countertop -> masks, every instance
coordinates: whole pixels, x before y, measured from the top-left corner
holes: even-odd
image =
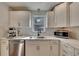
[[[75,48],[78,48],[79,50],[79,40],[73,39],[71,39],[59,38],[52,36],[54,37],[48,36],[44,37],[46,38],[41,38],[31,37],[33,38],[27,37],[16,37],[12,39],[10,38],[1,38],[1,40],[60,40],[60,42],[63,42],[68,44]]]

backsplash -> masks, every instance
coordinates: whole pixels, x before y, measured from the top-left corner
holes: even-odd
[[[51,28],[46,28],[46,31],[42,33],[41,32],[41,36],[53,36],[54,33],[53,33],[55,29]],[[31,28],[27,28],[24,33],[23,35],[26,36],[36,36],[38,34],[34,32],[33,32]]]

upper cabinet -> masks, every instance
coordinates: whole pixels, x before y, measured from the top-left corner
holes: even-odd
[[[8,6],[6,4],[0,3],[0,37],[4,36],[6,35],[4,35],[7,29],[8,25],[9,18],[8,20],[9,15]]]
[[[32,14],[28,11],[10,11],[10,26],[15,27],[21,26],[22,28],[24,26],[28,28],[29,26],[30,14]]]
[[[65,27],[69,26],[69,7],[68,3],[63,3],[61,4],[57,6],[56,5],[54,12],[55,10],[55,27]]]
[[[71,4],[70,7],[70,26],[79,26],[79,3],[75,2]]]
[[[48,14],[48,28],[53,28],[54,26],[54,19],[55,21],[54,16],[54,11],[49,11]]]

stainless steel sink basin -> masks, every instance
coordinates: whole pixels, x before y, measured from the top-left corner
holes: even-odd
[[[29,38],[34,39],[32,38],[36,39],[41,38],[46,38],[43,36],[32,36]]]
[[[39,38],[46,38],[42,36],[43,37],[36,37]]]

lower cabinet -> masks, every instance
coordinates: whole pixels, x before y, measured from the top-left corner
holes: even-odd
[[[58,47],[59,43],[58,40],[54,42],[57,42],[55,43],[51,42],[54,40],[49,41],[47,40],[42,41],[44,40],[40,41],[42,40],[32,41],[28,40],[30,41],[26,41],[26,56],[58,56],[59,54],[59,50],[58,52],[59,48],[59,45]]]
[[[26,47],[26,55],[29,56],[38,56],[39,55],[38,51],[39,53],[40,46],[39,45],[35,45],[27,44]]]
[[[41,42],[40,40],[39,46],[40,44],[40,48],[39,55],[42,56],[49,56],[50,49],[49,46],[50,48],[49,41],[43,41]]]
[[[60,54],[60,49],[59,40],[51,40],[49,45],[51,45],[49,47],[50,51],[49,49],[50,53],[49,55],[52,56],[59,56],[60,55],[59,52]]]
[[[29,41],[26,40],[25,49],[25,55],[30,56],[38,56],[39,54],[39,48],[40,50],[39,42],[37,41],[31,41],[33,40]]]
[[[10,41],[6,40],[2,39],[4,40],[0,40],[0,55],[3,56],[9,56],[9,46],[8,42]]]

